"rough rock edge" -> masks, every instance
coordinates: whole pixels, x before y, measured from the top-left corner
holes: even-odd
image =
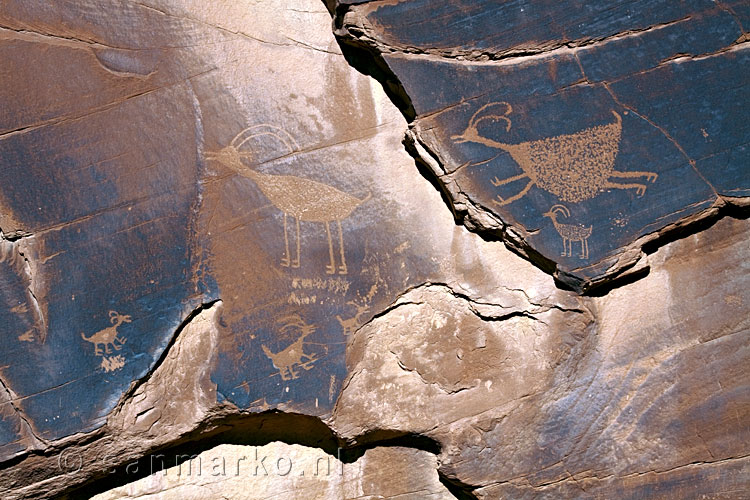
[[[512,225],[471,199],[444,168],[445,163],[437,152],[433,150],[421,139],[419,124],[411,123],[404,142],[411,155],[433,175],[438,179],[438,184],[445,192],[443,197],[449,202],[455,218],[470,230],[486,238],[502,240],[510,250],[528,260],[541,270],[553,275],[558,285],[584,295],[598,295],[648,271],[648,267],[643,258],[665,244],[701,231],[726,216],[738,218],[746,217],[750,212],[750,197],[732,197],[719,195],[710,207],[641,236],[631,243],[614,251],[612,256],[604,258],[601,262],[611,262],[609,268],[597,278],[585,280],[574,274],[560,269],[556,262],[543,256],[528,243],[527,238],[531,233],[520,225]]]
[[[435,292],[447,294],[465,303],[468,311],[484,322],[511,320],[520,316],[542,322],[537,316],[547,313],[553,309],[568,313],[581,315],[587,325],[591,325],[595,320],[594,313],[586,306],[584,298],[577,297],[578,307],[565,307],[548,302],[549,297],[536,301],[530,300],[523,290],[507,290],[511,292],[522,292],[526,297],[527,306],[509,310],[500,304],[479,301],[471,296],[457,290],[448,283],[434,282],[425,282],[408,288],[397,296],[392,303],[384,308],[353,332],[351,342],[367,342],[368,337],[363,336],[369,326],[403,306],[423,304],[421,297],[424,292]],[[417,447],[438,454],[438,473],[440,480],[454,497],[463,500],[475,500],[479,498],[474,492],[489,485],[482,484],[470,484],[462,481],[450,467],[445,467],[441,462],[445,445],[441,440],[440,426],[436,426],[416,433],[380,427],[368,429],[365,433],[341,437],[348,447],[372,447],[381,445],[391,439],[405,438],[416,443],[434,443],[436,449]],[[337,429],[336,420],[341,396],[352,381],[360,372],[351,366],[350,373],[343,383],[332,416],[326,423],[340,434],[341,429]],[[474,419],[478,415],[468,415],[449,425],[455,425],[458,421]],[[421,378],[418,370],[411,370],[401,366],[405,371],[414,371]],[[423,383],[430,385],[423,379]]]
[[[379,3],[375,1],[360,2],[356,4],[349,4],[338,2],[336,6],[331,6],[332,0],[327,0],[326,4],[330,12],[341,20],[335,23],[348,37],[355,38],[382,54],[396,54],[427,57],[437,60],[452,60],[458,62],[468,62],[514,64],[535,58],[544,57],[559,53],[568,53],[573,50],[602,45],[615,41],[643,35],[645,33],[656,31],[688,21],[696,15],[704,15],[706,11],[690,14],[680,18],[640,28],[628,30],[598,37],[585,37],[575,40],[539,42],[530,42],[524,45],[502,50],[482,49],[467,49],[459,47],[443,48],[427,48],[398,43],[386,42],[372,33],[373,27],[366,17],[369,12],[362,12],[366,4]],[[714,52],[688,55],[681,54],[677,58],[701,58],[720,54],[730,50],[734,50],[748,41],[748,36],[735,14],[719,5],[714,6],[715,11],[723,11],[732,17],[742,33],[739,38],[727,46]],[[670,58],[660,63],[672,62],[675,58]]]
[[[160,373],[162,366],[175,348],[178,348],[184,337],[183,333],[189,331],[195,320],[213,316],[222,304],[216,300],[202,305],[192,311],[178,327],[160,357],[146,375],[132,383],[110,414],[107,424],[93,431],[86,433],[78,433],[50,442],[44,442],[45,446],[29,450],[1,463],[4,467],[3,474],[0,478],[0,490],[3,494],[3,498],[12,498],[16,491],[24,498],[36,498],[48,496],[53,492],[58,492],[70,483],[60,479],[60,475],[65,475],[63,462],[71,457],[76,460],[85,458],[86,454],[81,451],[91,447],[100,447],[102,451],[93,456],[100,456],[110,447],[115,445],[119,436],[128,434],[129,424],[117,422],[114,419],[131,405],[133,396],[137,391]],[[125,442],[119,452],[125,458],[133,459],[131,451],[132,443]],[[13,472],[18,473],[19,479],[12,478]],[[81,469],[85,468],[85,464],[81,461]],[[50,490],[44,489],[51,486]]]
[[[356,5],[338,3],[334,0],[325,0],[326,5],[333,18],[333,31],[345,57],[353,67],[379,81],[392,101],[399,109],[410,124],[404,139],[404,145],[425,177],[440,190],[456,221],[486,239],[503,241],[508,248],[555,278],[557,286],[584,295],[599,295],[647,274],[649,269],[642,258],[668,242],[699,232],[725,216],[746,217],[750,207],[750,197],[732,197],[719,194],[710,207],[641,236],[630,244],[613,251],[611,255],[602,259],[599,264],[609,263],[609,268],[596,278],[586,279],[561,269],[556,262],[542,255],[526,241],[530,233],[519,224],[507,222],[463,192],[457,182],[452,178],[439,154],[422,138],[414,107],[404,87],[385,61],[383,54],[395,53],[438,58],[443,60],[488,61],[513,64],[535,58],[549,56],[550,52],[572,49],[606,43],[616,39],[637,35],[687,20],[682,19],[617,34],[600,39],[587,39],[558,45],[500,52],[421,50],[411,47],[392,47],[370,35],[365,18],[355,9]],[[706,57],[747,46],[747,33],[743,34],[737,41],[715,53],[689,56],[693,58]]]
[[[190,314],[177,330],[172,340],[149,374],[134,382],[111,413],[105,426],[89,433],[73,435],[49,444],[47,449],[28,453],[12,461],[6,469],[0,488],[4,498],[77,498],[108,490],[144,476],[124,472],[128,466],[139,462],[141,470],[151,470],[144,461],[159,453],[185,454],[189,456],[222,443],[263,444],[275,440],[319,448],[350,463],[360,457],[369,448],[398,445],[440,455],[442,445],[431,436],[387,429],[374,429],[352,439],[342,439],[330,422],[314,417],[276,410],[261,412],[243,411],[231,404],[205,400],[191,402],[201,411],[190,420],[172,425],[169,433],[149,436],[151,426],[140,418],[154,410],[154,402],[159,400],[159,384],[175,383],[171,371],[182,364],[179,356],[193,346],[191,339],[205,339],[217,334],[215,319],[223,303],[218,300],[200,306]],[[484,321],[501,321],[521,315],[526,316],[543,313],[558,307],[544,300],[530,301],[526,309],[509,311],[501,305],[486,303],[457,291],[447,283],[424,283],[409,288],[358,330],[406,303],[410,292],[437,289],[465,301],[472,312]],[[477,498],[471,493],[476,486],[463,484],[438,466],[438,474],[441,481],[457,498]],[[195,367],[189,371],[195,379],[210,379],[210,371]],[[205,359],[203,368],[210,366],[211,360]],[[583,309],[564,309],[583,314]],[[509,293],[524,293],[510,289]],[[66,474],[65,467],[73,469]]]
[[[5,462],[4,472],[0,479],[0,493],[4,499],[65,498],[85,498],[131,482],[155,471],[151,459],[159,454],[189,457],[218,445],[226,443],[261,445],[276,441],[317,448],[348,463],[356,461],[366,450],[381,446],[400,446],[417,449],[440,455],[440,444],[431,438],[415,434],[389,431],[375,432],[356,442],[342,440],[331,426],[320,418],[276,410],[260,412],[244,411],[227,402],[222,403],[192,394],[185,404],[194,406],[198,411],[184,420],[168,418],[183,415],[183,410],[170,399],[161,397],[160,387],[175,384],[173,370],[184,367],[182,356],[195,355],[195,342],[208,342],[213,355],[218,331],[215,325],[223,302],[217,300],[200,306],[188,315],[149,374],[134,382],[110,414],[106,425],[91,432],[71,435]],[[193,367],[183,375],[187,382],[210,384],[211,359],[205,359],[203,366]],[[476,498],[465,494],[473,489],[447,477],[438,469],[439,480],[458,498]],[[151,428],[163,418],[169,421],[169,433],[151,432]],[[159,418],[150,424],[146,418],[154,410],[159,411]]]

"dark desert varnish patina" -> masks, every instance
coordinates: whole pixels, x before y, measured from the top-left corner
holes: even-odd
[[[747,70],[750,57],[746,34],[750,18],[747,2],[649,0],[644,2],[460,1],[396,0],[385,2],[338,2],[338,36],[356,50],[368,52],[380,61],[381,75],[408,116],[413,119],[411,136],[455,205],[475,207],[467,214],[473,228],[495,232],[509,225],[508,241],[546,268],[552,263],[557,277],[577,290],[585,290],[632,267],[641,244],[683,220],[707,215],[750,194],[747,105],[749,101]],[[546,212],[562,203],[571,217],[559,213],[558,223],[581,224],[590,229],[587,253],[559,252],[566,241]],[[476,217],[476,210],[491,217]]]

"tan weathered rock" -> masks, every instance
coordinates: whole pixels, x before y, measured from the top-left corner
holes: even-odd
[[[582,310],[562,311],[556,308],[533,305],[527,310],[473,301],[443,285],[425,285],[402,296],[387,312],[358,331],[351,348],[352,373],[338,402],[332,425],[343,436],[353,438],[380,430],[427,434],[463,419],[501,410],[511,413],[516,405],[549,387],[555,367],[563,363],[585,335],[591,317]]]
[[[210,379],[210,368],[214,360],[218,338],[217,317],[220,313],[221,302],[201,311],[189,321],[152,376],[128,394],[123,405],[115,410],[108,420],[108,424],[124,441],[141,440],[154,444],[167,441],[193,430],[205,419],[208,412],[216,407],[216,386]]]
[[[386,430],[430,436],[442,444],[441,473],[465,485],[481,486],[477,493],[483,498],[635,497],[651,492],[657,497],[669,481],[691,482],[693,486],[681,486],[679,497],[744,490],[743,471],[747,470],[748,407],[746,397],[749,320],[744,306],[749,299],[743,270],[747,257],[748,221],[727,217],[701,233],[673,242],[649,256],[649,276],[594,298],[581,298],[579,310],[530,311],[493,319],[479,313],[471,299],[456,297],[447,287],[433,286],[415,290],[401,298],[389,311],[360,330],[354,344],[357,357],[331,423],[336,431],[353,440]],[[715,286],[705,286],[708,275],[717,280]]]
[[[92,500],[109,500],[150,498],[183,500],[229,498],[239,500],[260,500],[270,498],[309,499],[333,499],[418,498],[437,500],[454,498],[438,479],[435,456],[427,452],[408,448],[392,447],[367,450],[362,457],[352,463],[346,463],[319,450],[298,445],[274,442],[264,446],[221,445],[197,455],[174,456],[159,456],[156,463],[164,463],[168,468],[132,483],[92,497]]]

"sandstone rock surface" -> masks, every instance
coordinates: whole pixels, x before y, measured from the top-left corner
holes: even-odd
[[[725,2],[648,0],[635,7],[631,2],[551,2],[543,0],[523,0],[508,2],[454,0],[438,4],[423,0],[331,2],[337,35],[349,50],[374,60],[378,67],[372,74],[387,84],[406,116],[411,119],[409,136],[415,155],[443,188],[458,215],[470,228],[496,234],[575,290],[585,290],[634,269],[644,245],[692,218],[715,217],[721,208],[746,203],[750,188],[746,121],[742,118],[749,96],[744,68],[748,59],[747,29],[750,22],[745,2]]]
[[[750,12],[742,2],[645,2],[637,12],[616,1],[609,10],[564,8],[565,2],[468,2],[268,0],[26,1],[0,2],[0,313],[0,497],[7,498],[740,498],[749,496],[750,364],[747,127],[746,29]],[[524,195],[510,201],[519,165],[546,165],[551,155],[566,163],[657,174],[639,178],[646,190],[600,185],[557,191],[538,176]],[[244,455],[251,475],[215,474],[217,461],[233,466]],[[255,455],[267,456],[268,476],[253,476]],[[204,474],[179,475],[195,455]],[[314,475],[319,462],[336,472]]]

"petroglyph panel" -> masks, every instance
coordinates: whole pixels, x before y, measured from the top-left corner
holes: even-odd
[[[395,98],[407,116],[415,118],[410,134],[415,150],[470,227],[500,234],[544,268],[553,268],[556,277],[580,291],[632,267],[640,249],[636,241],[686,219],[708,213],[709,208],[737,202],[750,194],[747,143],[748,82],[744,70],[750,56],[741,14],[732,6],[698,0],[678,3],[659,0],[642,1],[635,10],[629,2],[565,4],[538,0],[498,2],[456,0],[439,6],[421,0],[366,3],[339,10],[341,40],[374,53],[381,62]],[[580,225],[588,237],[576,236],[585,252],[558,252],[561,224]],[[553,205],[563,205],[575,216],[566,221],[545,216]]]
[[[661,246],[652,245],[638,265],[633,241],[722,201],[747,205],[745,78],[748,9],[739,1],[638,2],[466,1],[375,1],[265,0],[78,0],[74,1],[6,0],[0,6],[0,320],[0,498],[89,498],[121,484],[115,495],[261,496],[266,490],[202,475],[189,484],[146,471],[157,454],[241,453],[251,445],[313,453],[353,474],[340,481],[297,475],[263,483],[271,495],[388,497],[507,496],[577,496],[579,484],[603,498],[662,492],[678,480],[687,497],[740,491],[747,461],[748,303],[747,212],[738,208]],[[651,273],[592,296],[579,293],[594,281],[631,266],[648,265]]]

